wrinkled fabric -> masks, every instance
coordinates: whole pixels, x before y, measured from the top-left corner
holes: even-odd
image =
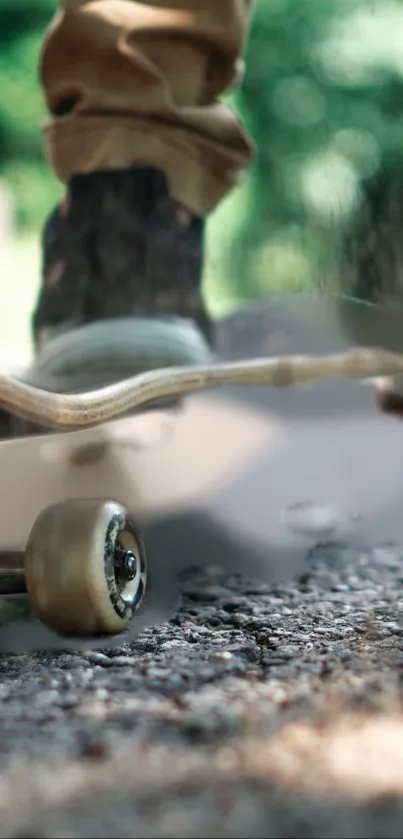
[[[242,60],[253,0],[157,0],[151,3],[132,0],[64,0],[47,32],[41,58],[41,78],[50,115],[45,131],[48,157],[57,176],[66,183],[75,174],[136,165],[156,166],[165,172],[169,190],[174,198],[199,215],[207,215],[240,179],[253,154],[253,146],[235,114],[218,98],[241,80],[243,68]]]

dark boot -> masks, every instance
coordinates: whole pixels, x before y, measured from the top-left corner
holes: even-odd
[[[129,169],[99,172],[75,177],[71,182],[66,203],[53,212],[46,223],[43,236],[43,281],[33,319],[33,335],[36,352],[35,362],[22,379],[47,391],[72,393],[111,383],[145,370],[170,366],[205,363],[211,359],[210,341],[211,337],[210,323],[201,298],[201,281],[203,262],[204,221],[178,205],[169,195],[164,174],[156,168],[136,167]]]

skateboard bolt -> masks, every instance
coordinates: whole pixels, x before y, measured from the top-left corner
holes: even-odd
[[[115,553],[115,568],[120,577],[128,582],[134,579],[136,576],[138,564],[138,559],[132,551],[123,549],[118,547]]]

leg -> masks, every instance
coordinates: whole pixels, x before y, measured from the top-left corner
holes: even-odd
[[[45,39],[41,65],[42,80],[48,106],[52,117],[46,133],[50,160],[58,176],[67,182],[76,174],[98,170],[126,168],[135,165],[152,165],[164,171],[172,196],[199,216],[208,213],[235,182],[250,157],[250,144],[235,115],[216,98],[240,80],[242,64],[240,57],[245,41],[251,0],[159,0],[152,2],[129,0],[65,0]]]
[[[64,0],[46,36],[41,63],[42,81],[51,117],[45,131],[49,159],[58,177],[68,184],[65,208],[52,215],[44,234],[44,284],[34,318],[34,336],[38,350],[56,332],[93,321],[130,315],[174,315],[192,319],[208,334],[208,323],[200,297],[204,218],[237,181],[251,157],[251,145],[233,112],[216,98],[239,80],[242,63],[240,57],[246,37],[250,0],[172,0],[149,3],[132,0]]]

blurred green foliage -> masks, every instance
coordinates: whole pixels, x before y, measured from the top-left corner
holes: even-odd
[[[257,143],[257,158],[244,185],[219,207],[211,223],[209,281],[220,284],[223,307],[241,299],[269,293],[295,293],[308,290],[345,291],[352,293],[359,284],[355,272],[366,269],[370,258],[383,265],[386,247],[402,238],[403,200],[396,209],[395,222],[386,239],[381,206],[371,199],[400,180],[403,167],[403,4],[395,0],[261,0],[257,7],[246,55],[246,76],[241,90],[230,98]],[[355,247],[346,252],[346,242],[354,229]],[[371,231],[377,230],[376,253],[371,252]],[[359,259],[359,248],[367,254]],[[352,260],[347,272],[346,259]],[[381,189],[374,185],[379,178]]]
[[[209,260],[205,278],[209,287],[220,285],[220,308],[240,298],[257,296],[269,292],[293,292],[314,287],[332,288],[337,284],[343,237],[363,211],[367,184],[386,168],[399,179],[402,165],[403,7],[398,0],[259,0],[246,53],[246,76],[241,89],[229,97],[255,140],[259,152],[244,184],[223,202],[210,221]],[[41,125],[46,115],[36,69],[44,31],[57,5],[56,0],[0,0],[0,176],[9,181],[15,194],[20,228],[37,228],[60,193],[60,187],[44,161]]]
[[[38,61],[43,35],[57,5],[54,0],[0,0],[0,176],[10,183],[15,197],[18,223],[23,229],[29,227],[37,228],[42,222],[51,205],[61,195],[61,188],[44,160],[42,127],[46,113],[38,77]]]

